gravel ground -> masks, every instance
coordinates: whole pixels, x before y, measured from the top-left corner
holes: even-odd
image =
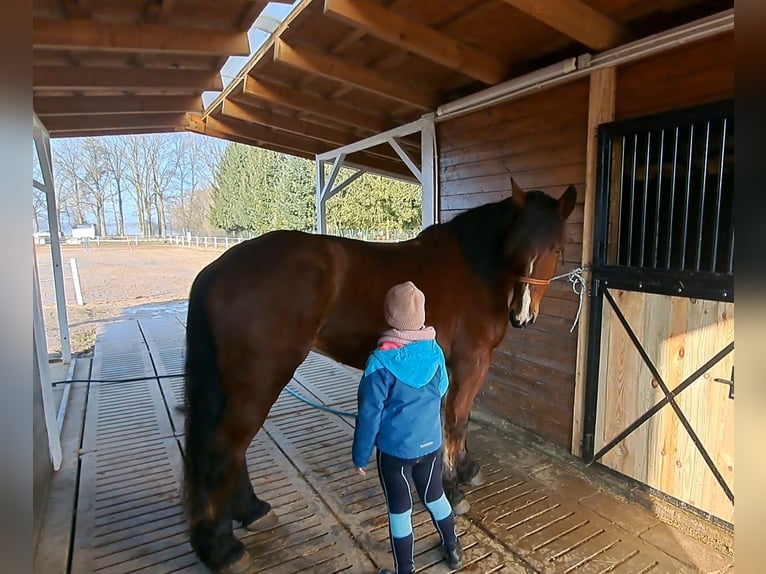
[[[92,246],[87,251],[81,246],[62,246],[62,253],[67,310],[73,353],[86,354],[92,351],[97,327],[103,323],[130,317],[150,316],[184,309],[192,281],[203,267],[220,255],[220,251],[174,246]],[[56,355],[61,352],[50,251],[50,246],[37,246],[37,260],[41,285],[41,292],[49,354]],[[77,305],[69,259],[76,258],[85,305]]]

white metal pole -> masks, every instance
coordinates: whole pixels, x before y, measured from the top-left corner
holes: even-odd
[[[316,198],[317,220],[317,234],[327,234],[326,221],[326,207],[325,200],[323,196],[323,192],[325,184],[324,161],[318,158],[315,160],[316,178]]]
[[[44,180],[45,191],[51,247],[52,266],[61,344],[62,360],[66,363],[71,362],[71,347],[63,277],[62,258],[61,254],[58,221],[49,137],[40,122],[37,118],[34,123],[33,136],[37,148],[38,158]]]
[[[55,471],[60,470],[62,459],[62,453],[56,415],[55,403],[51,384],[48,360],[48,355],[39,286],[39,277],[37,269],[36,253],[33,245],[33,334],[34,346],[40,378],[43,409],[51,460]]]
[[[421,169],[422,199],[422,227],[425,228],[437,222],[438,219],[436,211],[437,199],[437,175],[435,122],[435,118],[434,114],[430,114],[424,118],[421,133]]]
[[[84,305],[83,299],[76,258],[71,258],[69,259],[71,269],[74,287],[77,302],[80,306]]]

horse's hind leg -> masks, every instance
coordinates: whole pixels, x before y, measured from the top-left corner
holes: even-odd
[[[464,514],[469,510],[470,506],[459,484],[481,485],[484,481],[479,464],[470,457],[466,447],[466,431],[470,413],[475,397],[479,390],[489,369],[490,357],[482,355],[478,357],[454,357],[451,370],[452,380],[444,411],[444,464],[443,481],[445,493],[451,504],[456,515]]]
[[[266,528],[276,523],[276,516],[273,512],[269,503],[258,498],[254,491],[245,462],[237,476],[237,480],[232,497],[232,516],[233,520],[240,523],[249,530],[258,530]]]

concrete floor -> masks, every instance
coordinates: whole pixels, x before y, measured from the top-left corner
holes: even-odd
[[[683,511],[640,494],[636,488],[597,469],[587,469],[576,459],[511,426],[500,432],[495,426],[473,422],[469,428],[469,445],[482,464],[487,483],[468,492],[471,510],[456,523],[465,551],[464,572],[555,573],[733,572],[730,532],[688,517]],[[182,416],[175,408],[183,398],[181,378],[152,379],[133,383],[72,384],[63,431],[64,464],[52,482],[35,560],[35,572],[50,574],[205,572],[189,547],[179,494],[182,448]],[[372,572],[391,565],[384,503],[375,470],[362,479],[354,474],[349,456],[354,420],[314,409],[284,391],[248,452],[249,469],[257,494],[272,503],[279,518],[277,525],[256,533],[237,531],[256,561],[254,572]],[[77,361],[74,378],[126,378],[180,373],[183,361],[183,316],[169,314],[108,324],[99,333],[93,359]],[[355,411],[356,374],[318,355],[311,355],[288,386],[308,398],[340,410]],[[419,504],[414,515],[417,571],[427,573],[450,572],[438,549],[438,538]],[[692,531],[707,544],[681,530]]]

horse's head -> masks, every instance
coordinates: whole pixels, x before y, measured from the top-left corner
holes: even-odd
[[[538,315],[540,303],[562,257],[564,245],[564,231],[565,221],[574,209],[577,193],[575,187],[570,185],[558,200],[538,191],[525,192],[512,180],[512,196],[510,200],[515,208],[514,224],[505,241],[504,252],[506,260],[509,264],[509,272],[514,281],[509,306],[509,319],[513,327],[520,328],[534,322]]]

